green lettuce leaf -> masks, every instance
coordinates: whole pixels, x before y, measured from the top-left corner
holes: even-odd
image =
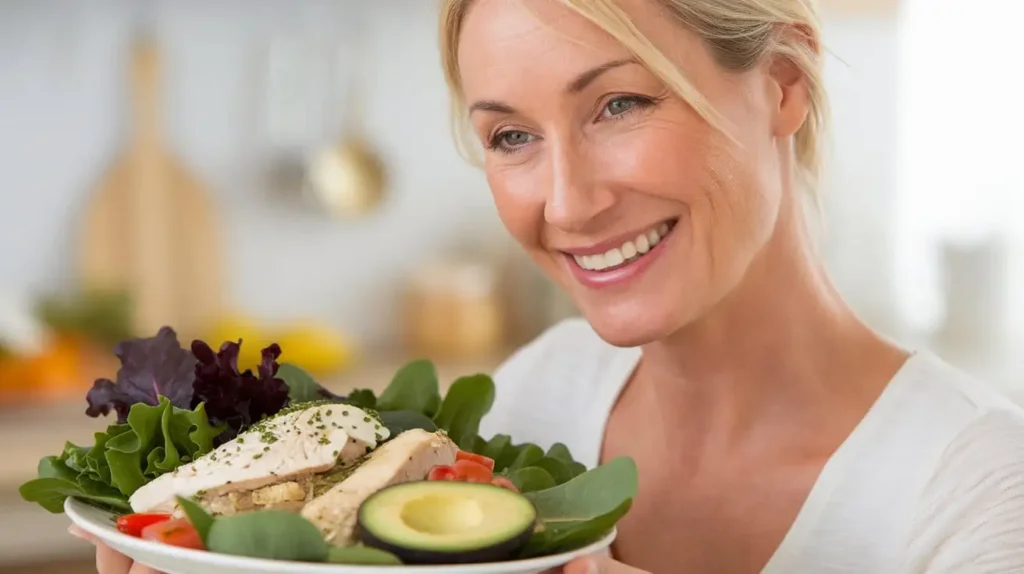
[[[24,500],[37,503],[50,512],[62,513],[64,500],[70,496],[83,499],[116,511],[129,511],[128,498],[140,487],[161,475],[212,450],[213,440],[224,428],[210,425],[202,403],[194,410],[175,408],[166,397],[160,397],[156,406],[139,403],[132,405],[125,423],[110,425],[105,432],[94,433],[94,445],[87,447],[67,443],[61,455],[42,458],[38,468],[38,478],[26,483],[18,490]]]

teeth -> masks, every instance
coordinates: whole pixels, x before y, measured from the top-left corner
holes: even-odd
[[[647,253],[660,242],[662,238],[669,232],[669,224],[662,224],[656,228],[640,234],[634,241],[627,241],[620,247],[611,249],[602,254],[579,256],[574,256],[576,263],[582,268],[587,270],[598,271],[620,266],[624,263],[630,263]]]
[[[660,240],[660,236],[657,230],[651,230],[647,232],[647,238],[652,248],[657,245]]]
[[[646,254],[650,250],[651,246],[646,236],[642,234],[636,238],[635,242],[636,248],[640,254]]]

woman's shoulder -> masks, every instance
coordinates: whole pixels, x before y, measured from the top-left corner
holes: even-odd
[[[930,473],[930,477],[918,501],[912,546],[918,550],[917,559],[925,561],[929,572],[1002,572],[1024,567],[1024,469],[1024,410],[989,384],[958,369],[933,356],[926,356],[929,366],[920,373],[930,375],[921,381],[921,390],[932,392],[928,406],[934,413],[934,422],[948,424],[954,429]],[[991,568],[978,568],[987,563]]]

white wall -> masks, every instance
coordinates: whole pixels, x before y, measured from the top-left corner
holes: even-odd
[[[267,200],[260,172],[268,144],[260,127],[262,51],[273,31],[302,29],[314,43],[350,32],[334,10],[356,2],[241,0],[159,2],[158,33],[165,46],[168,129],[173,148],[206,180],[224,209],[232,296],[239,305],[269,318],[303,313],[323,317],[374,343],[386,340],[394,327],[391,301],[402,271],[468,237],[471,242],[502,236],[481,174],[460,161],[449,140],[445,92],[436,54],[434,3],[421,0],[374,2],[368,14],[373,46],[368,55],[377,66],[366,123],[396,169],[394,199],[376,219],[352,224],[329,223],[293,210],[277,210]],[[18,0],[0,5],[0,198],[0,290],[57,289],[71,282],[72,243],[82,202],[123,143],[126,107],[123,72],[133,13],[129,1],[99,0],[74,3],[55,0]],[[838,283],[856,305],[884,329],[892,307],[888,241],[894,184],[895,23],[863,20],[829,23],[825,42],[846,64],[831,59],[826,69],[835,107],[835,156],[826,187],[830,234],[827,249]],[[308,135],[309,144],[340,129],[343,118],[334,117],[323,132]],[[330,63],[323,58],[313,64],[329,74]]]

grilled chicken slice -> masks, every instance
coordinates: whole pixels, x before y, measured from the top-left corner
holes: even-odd
[[[328,542],[341,546],[354,544],[354,531],[359,507],[370,495],[387,486],[395,484],[425,479],[430,469],[436,465],[449,465],[455,463],[458,446],[443,433],[434,433],[419,429],[413,429],[402,433],[376,450],[346,478],[321,495],[308,502],[300,514],[319,528]]]
[[[249,497],[248,502],[238,499],[238,510],[249,503],[256,504],[252,497],[274,500],[281,497],[285,491],[264,489],[296,478],[307,477],[362,458],[390,435],[389,431],[376,417],[358,408],[339,404],[316,404],[287,410],[258,424],[210,453],[157,478],[136,491],[129,500],[134,512],[172,511],[176,506],[175,496],[205,498],[244,493]],[[291,491],[283,502],[294,502],[295,492]]]

